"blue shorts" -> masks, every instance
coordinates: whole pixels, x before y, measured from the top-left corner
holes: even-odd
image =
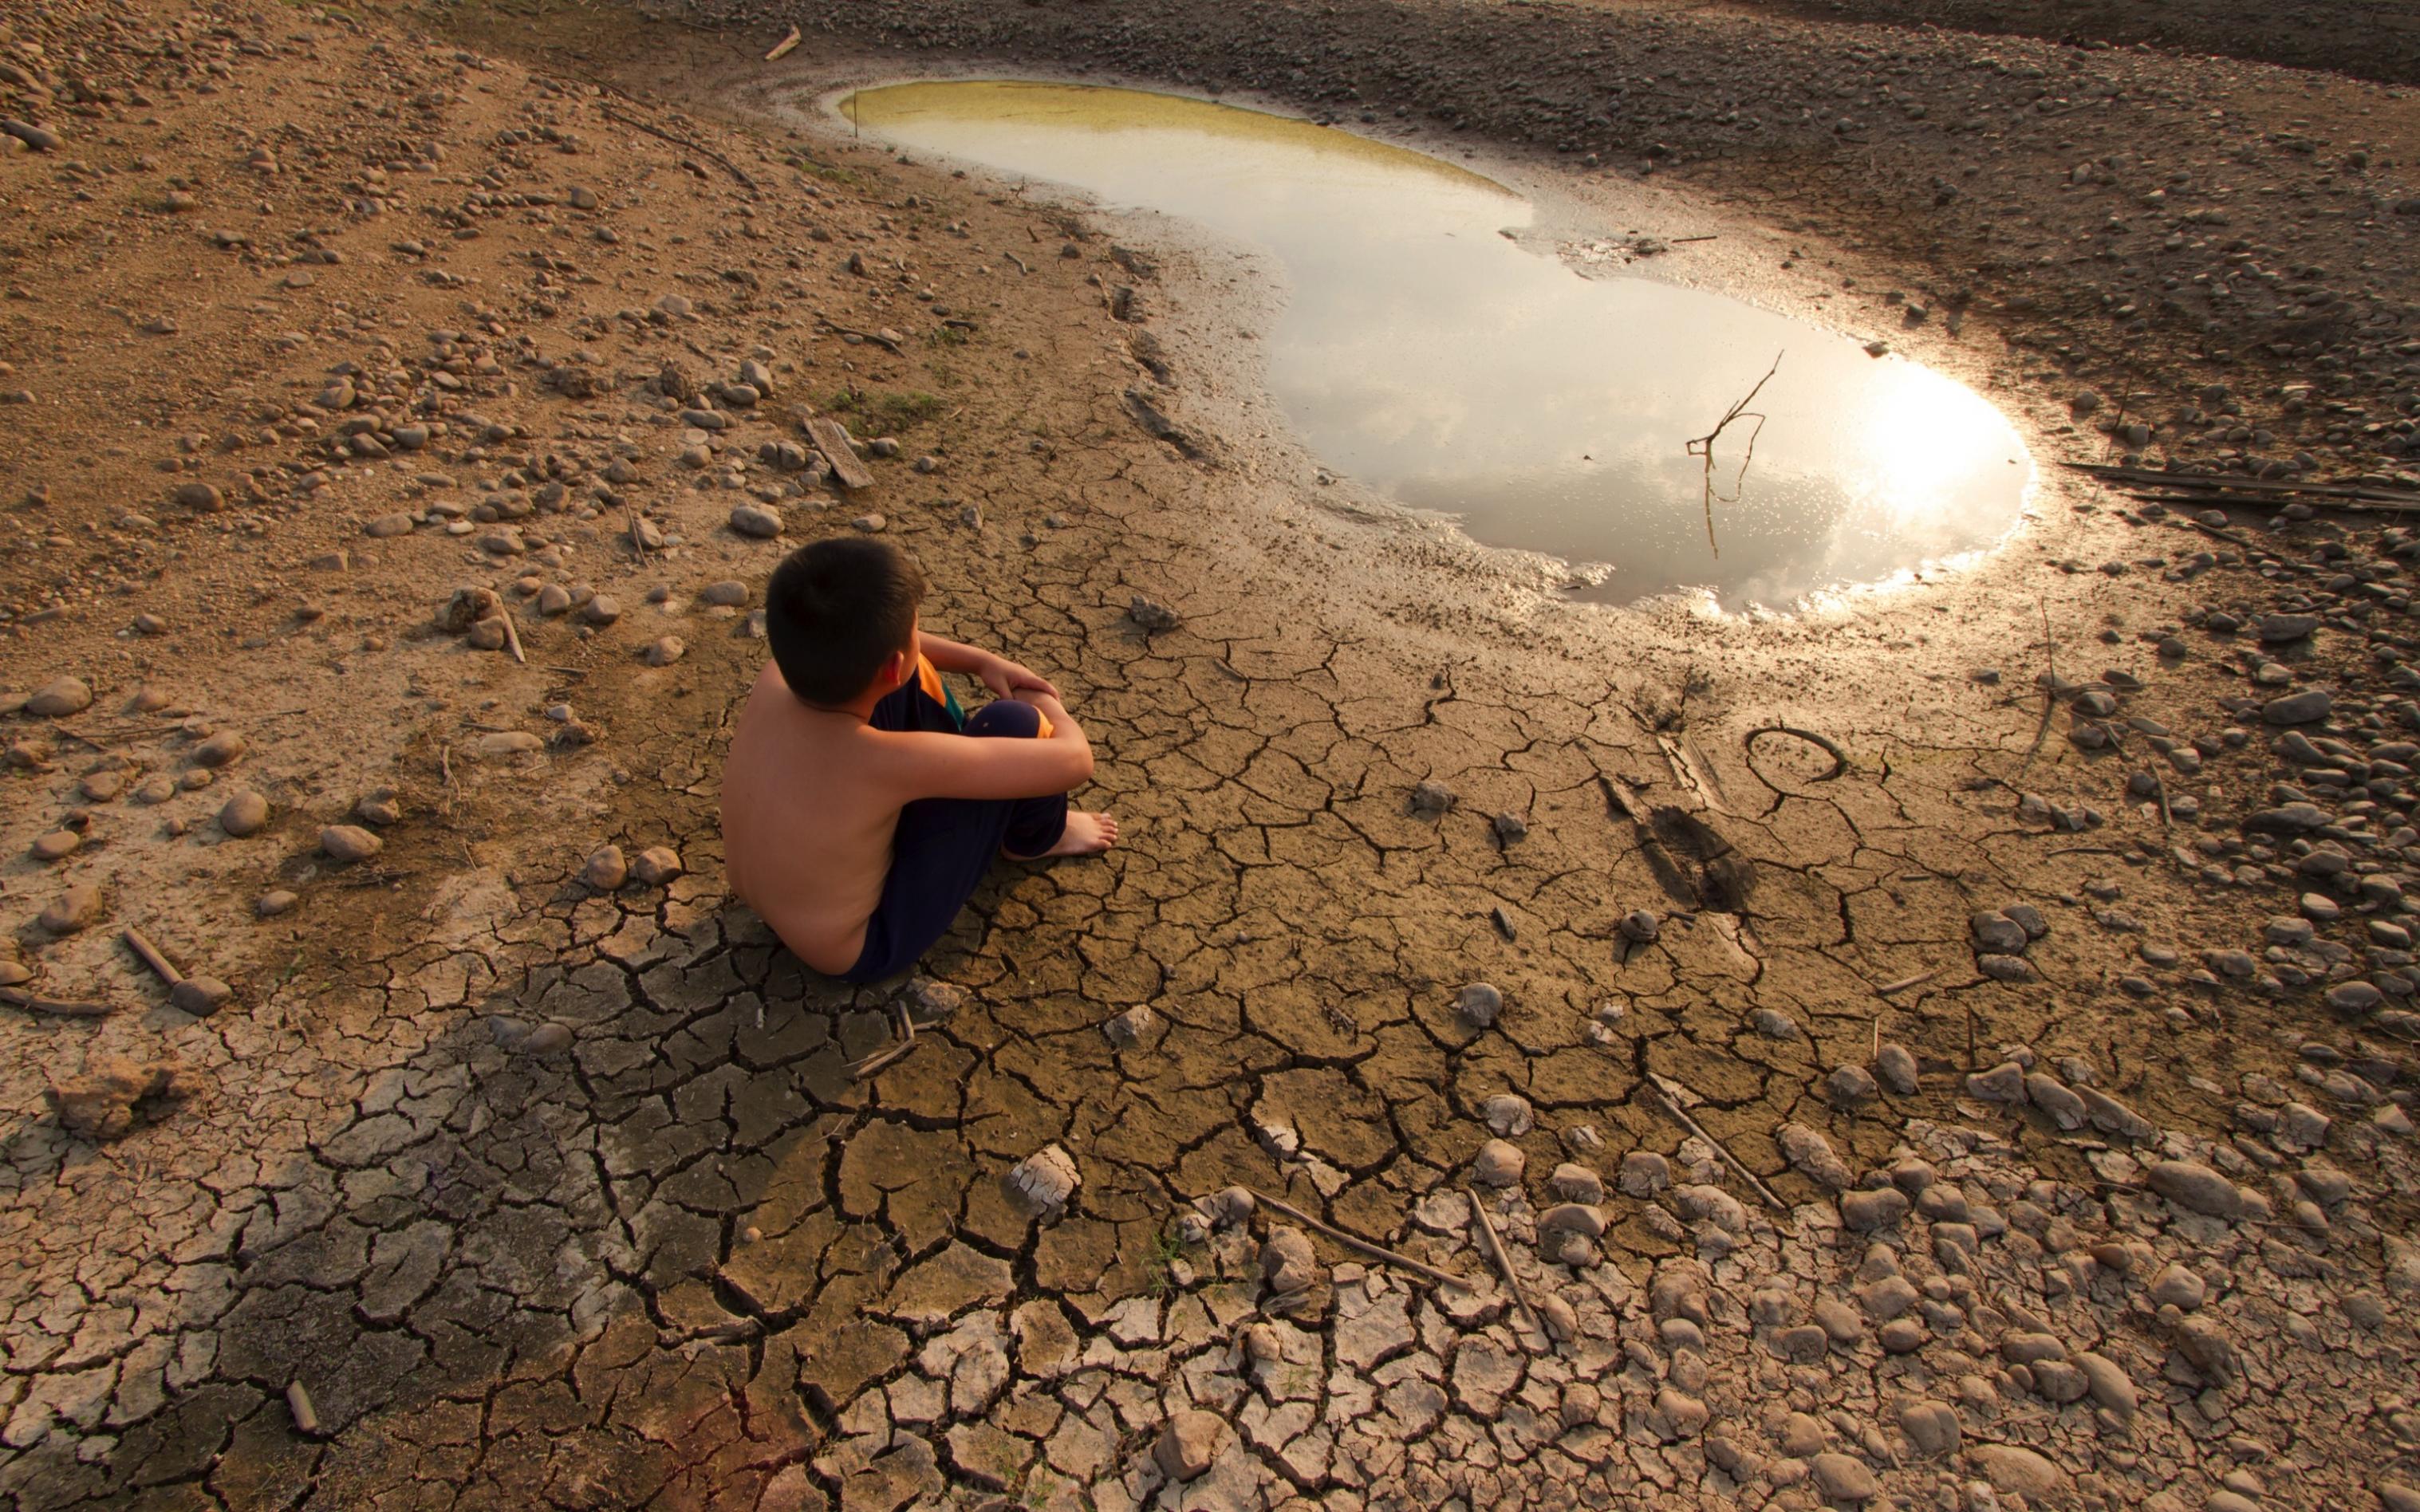
[[[1064,829],[1069,799],[1063,794],[1015,799],[920,798],[902,807],[894,835],[891,864],[858,961],[842,977],[851,982],[873,982],[906,971],[945,933],[1001,851],[1037,856],[1058,842]],[[1033,705],[1002,699],[963,717],[927,663],[922,673],[878,702],[869,719],[875,729],[961,734],[970,737],[1037,738],[1047,733],[1047,723]]]

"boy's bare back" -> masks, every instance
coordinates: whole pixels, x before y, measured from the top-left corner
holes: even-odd
[[[870,737],[881,735],[860,720],[811,708],[792,695],[776,666],[768,663],[754,685],[740,716],[724,768],[721,805],[727,872],[734,892],[753,908],[801,960],[818,971],[836,975],[855,964],[888,871],[892,835],[904,801],[874,775]]]

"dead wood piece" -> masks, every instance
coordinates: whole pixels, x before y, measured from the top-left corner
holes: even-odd
[[[1465,1290],[1470,1289],[1470,1284],[1464,1278],[1380,1245],[1335,1227],[1282,1200],[1248,1187],[1259,1205],[1305,1226],[1362,1254],[1408,1270],[1442,1284]]]
[[[1513,1269],[1511,1257],[1474,1188],[1466,1185],[1466,1196],[1470,1204],[1473,1220],[1485,1241],[1486,1247],[1526,1324],[1542,1338],[1548,1337]]]
[[[129,925],[122,931],[122,937],[131,949],[172,990],[183,980],[183,976],[139,929]]]
[[[19,988],[0,988],[0,1001],[32,1011],[65,1016],[94,1017],[106,1016],[114,1011],[111,1005],[88,1001],[47,998]]]
[[[1934,968],[1874,988],[1878,995],[1886,996],[1926,982],[1940,975],[1939,968]]]
[[[1703,503],[1709,546],[1718,559],[1719,550],[1715,541],[1712,505],[1719,498],[1714,484],[1714,442],[1730,424],[1745,417],[1756,421],[1735,480],[1733,496],[1721,501],[1737,502],[1747,468],[1752,459],[1754,446],[1766,417],[1746,409],[1774,375],[1784,353],[1778,351],[1773,364],[1741,400],[1736,402],[1706,435],[1684,442],[1685,455],[1703,458]]]
[[[848,1068],[852,1081],[863,1081],[911,1053],[916,1046],[914,1024],[905,1003],[895,1005],[901,1026],[902,1035],[900,1042],[853,1063]]]
[[[526,657],[511,609],[506,607],[500,611],[499,618],[503,626],[507,650],[517,664],[526,664]]]
[[[1755,1190],[1761,1199],[1776,1211],[1788,1211],[1787,1205],[1752,1171],[1748,1168],[1720,1141],[1704,1129],[1681,1104],[1679,1085],[1652,1071],[1646,1085],[1662,1104],[1666,1112],[1690,1133],[1707,1143]]]
[[[1786,735],[1815,746],[1832,758],[1836,765],[1829,771],[1809,779],[1810,783],[1836,779],[1851,769],[1853,764],[1839,746],[1824,735],[1803,728],[1776,724],[1754,728],[1743,735],[1743,747],[1753,771],[1754,743],[1761,737],[1773,734]]]
[[[764,61],[770,62],[779,60],[799,46],[802,37],[801,29],[794,23],[788,29],[786,35],[764,55]]]
[[[844,427],[838,422],[823,417],[804,419],[803,424],[810,440],[830,466],[834,477],[845,490],[856,491],[870,487],[875,482],[874,476],[856,456]]]

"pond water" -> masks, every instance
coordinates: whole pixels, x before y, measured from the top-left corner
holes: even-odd
[[[1706,591],[1726,608],[1785,607],[1822,591],[1885,580],[1994,544],[2016,524],[2033,469],[2019,435],[1986,400],[1949,378],[1892,355],[1877,361],[1854,338],[1714,293],[1616,270],[1590,273],[1506,236],[1531,224],[1532,207],[1502,185],[1438,159],[1329,128],[1203,100],[1107,87],[1000,82],[913,83],[861,91],[842,101],[842,114],[885,142],[1082,191],[1112,209],[1163,211],[1265,254],[1281,268],[1287,298],[1263,346],[1271,395],[1320,461],[1409,506],[1452,514],[1474,539],[1610,568],[1578,593],[1621,601],[1678,590]],[[1771,378],[1714,441],[1713,474],[1689,443],[1712,431],[1771,369]]]

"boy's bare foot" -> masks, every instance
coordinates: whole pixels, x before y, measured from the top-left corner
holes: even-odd
[[[1060,856],[1096,855],[1113,846],[1118,837],[1118,825],[1113,814],[1071,810],[1067,815],[1064,830],[1057,843],[1037,856],[1021,856],[1006,852],[1013,859],[1031,860]]]

